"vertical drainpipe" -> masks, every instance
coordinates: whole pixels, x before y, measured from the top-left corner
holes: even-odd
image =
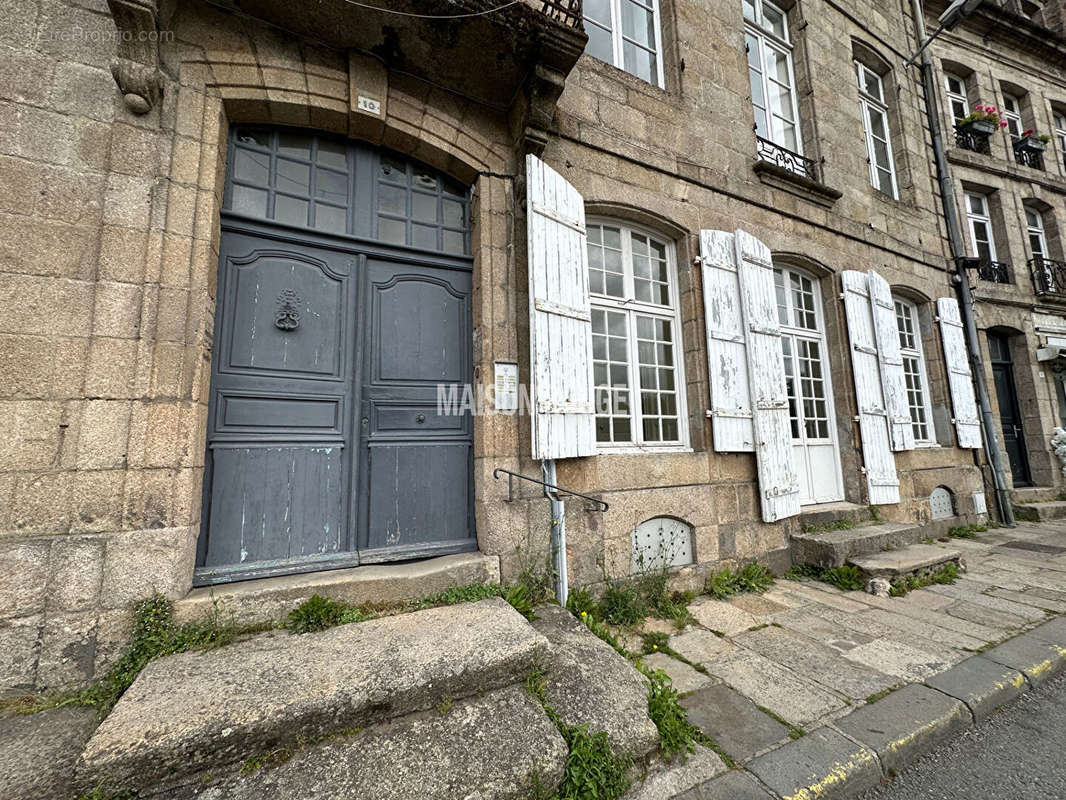
[[[926,109],[952,259],[955,266],[953,280],[960,300],[960,310],[981,419],[984,447],[991,469],[1001,521],[1007,526],[1014,527],[1015,521],[1002,463],[980,350],[980,344],[974,317],[974,297],[966,274],[960,260],[966,252],[961,230],[949,165],[946,157],[940,120],[937,86],[929,49],[925,48],[921,53],[919,65],[922,75]],[[912,0],[912,10],[918,43],[925,42],[926,34],[921,0]]]
[[[545,486],[544,493],[551,501],[551,540],[552,563],[556,578],[556,599],[562,607],[566,607],[568,595],[568,586],[564,503],[557,493]],[[555,460],[548,459],[541,462],[542,474],[544,482],[557,487]]]

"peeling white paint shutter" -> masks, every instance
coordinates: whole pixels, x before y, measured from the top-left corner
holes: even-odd
[[[889,427],[891,446],[894,451],[910,450],[915,448],[914,432],[908,399],[894,302],[888,281],[871,269],[867,274],[867,283],[873,316],[875,338],[878,352],[882,387]]]
[[[842,282],[858,410],[861,442],[871,505],[895,504],[900,502],[899,483],[890,446],[888,422],[885,406],[866,274],[851,270],[842,272]]]
[[[969,361],[957,299],[947,297],[938,299],[937,306],[948,376],[958,442],[959,447],[975,449],[982,446],[980,427]]]
[[[527,155],[527,215],[530,322],[532,428],[532,455],[533,459],[557,459],[595,454],[595,427],[592,380],[592,345],[584,203],[582,195],[556,172],[532,155]]]
[[[745,335],[734,234],[725,231],[701,230],[700,245],[708,360],[708,377],[714,449],[719,452],[754,451],[754,443]]]
[[[750,234],[738,230],[734,237],[742,304],[742,318],[747,340],[747,352],[749,392],[752,402],[754,440],[763,520],[769,522],[796,515],[800,513],[800,494],[794,459],[772,262],[769,248]]]

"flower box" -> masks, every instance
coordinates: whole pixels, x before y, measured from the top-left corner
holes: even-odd
[[[990,136],[997,129],[997,123],[990,119],[975,119],[958,125],[959,129],[972,135]]]
[[[1014,144],[1015,150],[1024,150],[1032,152],[1042,152],[1046,150],[1046,143],[1038,138],[1030,136],[1019,138]]]

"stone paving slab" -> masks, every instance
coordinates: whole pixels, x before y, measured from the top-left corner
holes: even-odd
[[[959,619],[979,624],[992,626],[1007,631],[1021,630],[1033,620],[1029,618],[991,608],[991,607],[964,600],[958,600],[943,609],[943,613]]]
[[[989,591],[989,595],[1057,613],[1062,614],[1066,613],[1066,593],[1040,589],[1036,587],[1023,592],[1000,588],[996,588]]]
[[[790,589],[797,594],[817,603],[842,611],[852,613],[861,612],[870,606],[862,600],[868,596],[859,592],[849,593],[842,592],[827,585],[810,581],[793,582]]]
[[[22,715],[0,718],[0,798],[7,800],[41,800],[45,798],[68,798],[76,796],[73,785],[75,763],[89,737],[99,721],[97,712],[89,709],[62,708],[50,710],[31,715]]]
[[[793,632],[772,626],[744,634],[736,638],[736,642],[790,669],[800,676],[853,699],[860,700],[895,685],[899,678],[884,674],[866,665],[861,666],[842,657],[837,651]]]
[[[703,599],[690,604],[689,611],[701,626],[712,631],[717,631],[727,636],[732,636],[760,623],[753,615],[727,602],[713,599]]]
[[[892,628],[906,636],[917,636],[930,641],[937,642],[952,648],[976,650],[997,637],[986,639],[965,634],[901,613],[879,609],[872,609],[856,615],[854,618],[868,620]]]
[[[1066,647],[1066,617],[1059,617],[1050,620],[1030,631],[1031,635],[1053,644],[1057,644]]]
[[[680,694],[685,694],[696,690],[715,682],[714,678],[706,674],[699,672],[689,665],[663,653],[655,653],[641,657],[642,662],[651,669],[664,671],[670,678],[674,689]]]
[[[860,645],[873,641],[875,637],[858,632],[804,609],[787,612],[778,618],[778,623],[785,629],[800,633],[831,648],[840,653],[844,653]]]
[[[335,798],[364,798],[376,800],[455,800],[462,797],[483,800],[514,800],[525,795],[534,772],[544,786],[554,787],[561,781],[568,753],[567,745],[536,700],[520,685],[457,702],[445,714],[435,710],[372,727],[351,738],[329,742],[296,753],[289,761],[241,775],[239,769],[205,787],[197,782],[146,800],[259,800],[274,798],[289,800],[331,800]]]
[[[978,655],[966,660],[946,671],[929,677],[925,680],[926,685],[964,702],[978,723],[988,717],[993,711],[1020,696],[1029,688],[1029,683],[1022,673]]]
[[[736,761],[744,761],[789,737],[789,729],[757,708],[750,700],[729,687],[720,684],[703,688],[682,699],[682,705],[686,709],[689,721],[713,739]]]
[[[900,772],[920,755],[963,730],[973,722],[972,716],[964,703],[921,684],[911,684],[873,703],[863,707],[836,722],[836,726],[847,735],[861,742],[876,752],[885,773]]]
[[[632,788],[623,796],[621,800],[669,800],[689,794],[715,777],[727,772],[728,768],[717,754],[706,748],[697,745],[696,752],[688,757],[682,764],[664,765],[651,771],[645,780]],[[468,800],[481,800],[479,796]]]
[[[880,765],[873,751],[848,739],[833,728],[822,727],[750,762],[747,767],[762,783],[784,798],[830,800],[855,796],[879,784],[882,776]]]
[[[391,616],[299,636],[276,632],[212,651],[181,653],[152,662],[143,670],[87,744],[77,770],[79,784],[88,789],[100,784],[133,790],[179,782],[185,776],[241,761],[254,754],[286,746],[300,737],[310,738],[437,706],[446,698],[455,699],[524,681],[531,665],[547,646],[547,640],[501,598]]]
[[[1035,685],[1045,682],[1066,667],[1066,648],[1049,643],[1030,634],[1023,634],[988,650],[983,655],[987,658],[1000,664],[1022,671],[1030,682]]]
[[[933,655],[901,643],[886,639],[877,639],[857,647],[844,654],[845,658],[905,681],[920,681],[929,676],[948,668],[950,664]]]
[[[727,601],[732,605],[752,615],[758,623],[764,623],[772,620],[779,614],[788,610],[788,606],[777,602],[758,594],[740,594]]]
[[[931,656],[938,662],[943,663],[945,668],[964,659],[968,654],[946,644],[938,639],[932,639],[918,633],[912,628],[905,630],[898,626],[888,624],[883,620],[864,613],[842,616],[839,623],[847,628],[866,634],[873,639],[883,639],[915,649]]]
[[[976,607],[989,609],[1021,618],[1029,622],[1044,619],[1046,615],[1044,610],[1036,608],[1030,605],[1019,603],[986,594],[983,592],[990,586],[969,581],[954,584],[929,586],[922,594],[932,594],[964,602]]]
[[[751,775],[742,771],[734,770],[703,784],[689,796],[682,795],[678,800],[774,800],[773,796]]]
[[[937,611],[926,608],[912,602],[907,602],[907,597],[902,598],[903,602],[899,602],[900,598],[887,598],[871,596],[871,604],[886,612],[949,631],[951,636],[964,635],[981,644],[1002,639],[1009,629],[972,622]],[[927,638],[931,638],[927,632]]]
[[[659,746],[658,730],[648,715],[646,679],[625,659],[565,609],[556,605],[537,607],[533,627],[550,642],[543,663],[547,672],[544,689],[548,701],[567,725],[589,724],[589,730],[606,732],[614,748],[635,758],[643,758]]]
[[[730,641],[709,631],[696,628],[691,628],[683,633],[670,637],[669,646],[678,653],[693,662],[705,665],[730,652],[736,648]]]
[[[803,680],[787,669],[756,653],[743,649],[739,649],[707,666],[710,672],[759,705],[769,709],[777,715],[795,725],[802,726],[819,719],[846,706],[847,702],[842,697],[823,688],[812,682]]]

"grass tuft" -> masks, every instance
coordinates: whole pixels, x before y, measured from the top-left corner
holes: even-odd
[[[849,519],[838,519],[830,522],[820,524],[806,523],[802,527],[804,533],[817,533],[846,530],[850,530],[856,527],[856,523]]]
[[[969,539],[976,538],[977,533],[984,532],[988,530],[987,526],[978,524],[970,524],[972,525],[958,526],[954,527],[949,530],[947,535],[952,538]]]
[[[746,565],[738,571],[727,567],[711,574],[707,581],[705,588],[708,594],[722,600],[739,593],[756,593],[760,594],[768,590],[775,582],[772,573],[764,566],[755,561]]]

